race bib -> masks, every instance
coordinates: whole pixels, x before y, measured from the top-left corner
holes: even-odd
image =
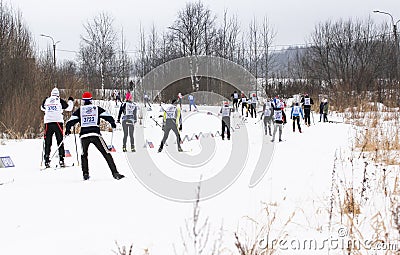
[[[133,115],[134,113],[134,111],[136,107],[137,106],[131,103],[126,103],[125,110],[125,114],[128,115]]]
[[[91,105],[87,105],[85,106],[81,106],[81,127],[85,127],[98,126],[98,108],[95,106]]]
[[[282,121],[282,111],[281,110],[277,110],[275,111],[274,112],[274,118],[275,120]]]
[[[165,118],[171,119],[175,119],[176,117],[176,107],[174,106],[170,106],[166,109],[166,113],[167,117]]]
[[[294,106],[293,111],[293,115],[299,115],[300,113],[300,107],[298,106]]]
[[[230,111],[231,111],[229,107],[224,107],[223,106],[222,111],[221,113],[223,117],[228,116],[230,116]]]
[[[264,112],[264,116],[265,116],[269,117],[271,114],[271,112],[270,108],[266,108]]]
[[[310,98],[304,98],[304,105],[310,105]]]

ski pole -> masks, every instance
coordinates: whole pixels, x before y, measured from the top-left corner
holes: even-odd
[[[57,148],[53,154],[50,158],[49,160],[51,161],[56,154],[59,150],[59,149],[63,144],[66,136],[64,137],[63,138],[63,139],[60,144],[59,144]]]
[[[149,117],[157,124],[155,125],[157,125],[161,127],[162,129],[162,127],[156,120],[152,118],[152,116]]]
[[[75,146],[76,151],[77,165],[79,166],[80,163],[79,162],[78,154],[77,147],[76,136],[75,129],[75,125],[73,129],[74,134]]]
[[[42,167],[44,155],[45,145],[45,139],[43,139],[42,154],[40,167],[41,165]]]

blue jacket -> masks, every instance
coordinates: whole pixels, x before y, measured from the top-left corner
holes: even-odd
[[[301,107],[300,106],[296,106],[296,105],[292,107],[291,114],[291,120],[294,117],[299,117],[301,115],[302,118],[304,118],[303,111]]]

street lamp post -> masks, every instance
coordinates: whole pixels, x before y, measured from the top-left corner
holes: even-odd
[[[60,41],[55,42],[53,38],[53,37],[49,36],[51,35],[40,34],[40,36],[46,37],[50,38],[53,43],[53,61],[54,77],[54,87],[56,84],[55,80],[56,66],[56,44],[60,42]]]
[[[397,25],[399,21],[400,23],[400,19],[395,22],[394,23],[394,19],[393,17],[390,13],[377,10],[372,11],[375,13],[379,13],[387,15],[389,15],[391,19],[391,23],[393,28],[393,32],[396,45],[397,48],[398,46],[398,42]]]
[[[393,17],[390,13],[382,11],[376,10],[372,11],[375,13],[379,13],[384,14],[390,16],[392,25],[394,38],[395,44],[395,73],[397,81],[398,83],[399,77],[398,63],[399,61],[399,44],[397,30],[397,25],[400,21],[400,19],[395,22]]]

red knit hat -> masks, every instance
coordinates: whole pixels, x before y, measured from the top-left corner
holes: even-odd
[[[82,95],[82,99],[85,100],[92,100],[92,94],[89,92],[84,92]]]

